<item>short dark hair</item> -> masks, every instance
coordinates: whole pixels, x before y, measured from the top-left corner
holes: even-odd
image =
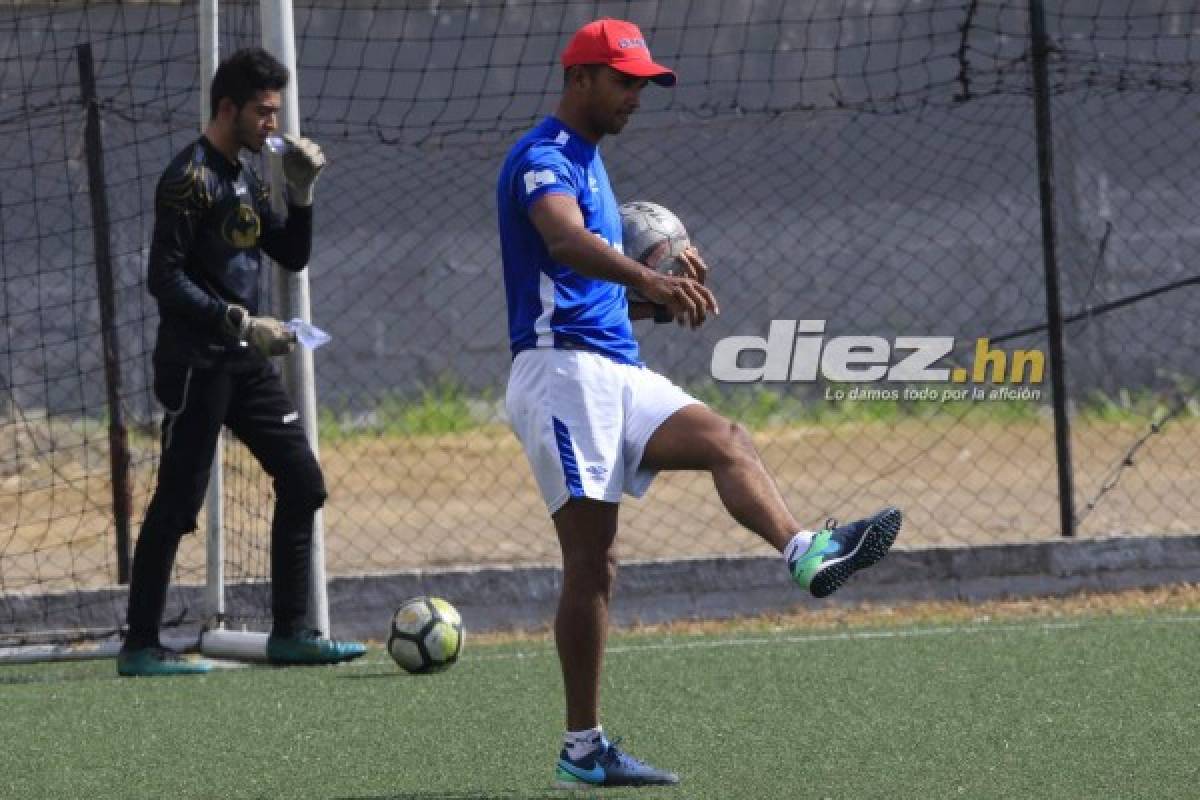
[[[210,96],[211,117],[216,118],[221,98],[229,98],[239,109],[255,97],[260,90],[282,90],[288,83],[289,73],[286,67],[262,47],[252,47],[239,50],[220,63],[211,83]]]
[[[563,83],[564,87],[568,85],[571,79],[572,71],[577,70],[587,72],[594,78],[597,72],[606,65],[600,64],[580,64],[564,68],[563,79]]]

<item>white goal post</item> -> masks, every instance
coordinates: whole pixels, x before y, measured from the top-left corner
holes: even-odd
[[[219,445],[208,494],[207,575],[208,626],[200,638],[200,649],[206,655],[221,658],[265,660],[267,633],[229,630],[224,627],[225,603],[221,462],[223,448]],[[262,46],[286,66],[291,77],[284,92],[279,128],[281,133],[300,134],[298,82],[292,0],[260,0]],[[288,391],[297,406],[311,449],[319,456],[314,364],[312,354],[307,348],[297,347],[285,362],[284,373]],[[308,625],[328,635],[330,627],[326,582],[323,511],[318,510],[315,517],[311,553]],[[311,322],[311,311],[308,272],[294,273],[275,267],[275,283],[280,287],[277,312],[282,319],[300,318]],[[216,0],[201,0],[201,35],[202,97],[207,98],[209,85],[219,59],[218,50]],[[272,204],[280,211],[285,211],[284,186],[280,160],[272,157],[269,161]],[[202,118],[207,122],[209,107],[205,101]]]

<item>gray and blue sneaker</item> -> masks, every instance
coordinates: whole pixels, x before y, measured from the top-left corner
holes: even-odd
[[[646,786],[675,785],[679,783],[679,778],[676,774],[658,769],[629,755],[618,748],[619,738],[611,742],[602,739],[600,748],[577,760],[570,759],[565,748],[561,751],[556,767],[556,787],[564,789],[586,789],[591,787]]]
[[[809,590],[815,597],[822,598],[832,594],[856,571],[872,566],[886,555],[899,533],[902,523],[902,511],[893,507],[888,507],[867,518],[839,526],[832,520],[828,521],[825,528],[818,532],[807,549],[787,563],[793,578],[798,585]]]
[[[212,668],[211,662],[198,658],[190,658],[170,649],[159,646],[139,647],[141,648],[120,649],[116,661],[117,671],[120,676],[129,677],[166,677],[170,676],[204,674],[210,672]]]
[[[339,641],[323,637],[318,630],[304,630],[288,635],[278,635],[273,633],[268,637],[266,657],[270,663],[280,665],[317,665],[334,664],[355,659],[365,654],[367,646],[357,641]]]

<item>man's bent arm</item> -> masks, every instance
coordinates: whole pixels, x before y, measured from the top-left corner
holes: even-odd
[[[564,193],[550,192],[537,199],[529,209],[529,218],[543,240],[552,259],[573,269],[583,275],[624,285],[635,290],[650,302],[666,306],[671,316],[683,315],[694,328],[704,323],[708,311],[716,311],[716,302],[711,292],[701,284],[690,278],[662,274],[624,255],[587,229],[575,197]]]
[[[565,193],[551,192],[536,200],[529,210],[530,220],[541,236],[551,257],[558,263],[566,265],[585,276],[608,281],[643,291],[654,278],[654,271],[623,254],[586,228],[582,213],[574,197]]]
[[[266,229],[260,241],[263,250],[284,268],[292,272],[299,272],[306,267],[310,259],[313,234],[311,206],[299,206],[289,204],[286,222],[280,222],[273,213],[269,218]]]

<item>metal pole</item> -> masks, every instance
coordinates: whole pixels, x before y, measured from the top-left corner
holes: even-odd
[[[109,417],[109,446],[113,513],[116,531],[117,580],[119,584],[128,584],[130,580],[130,523],[132,511],[132,493],[130,475],[131,460],[128,435],[121,403],[120,347],[116,321],[115,294],[109,235],[110,227],[98,105],[91,44],[77,45],[77,52],[83,104],[86,110],[85,127],[85,145],[89,186],[98,299],[101,319],[101,335]]]
[[[1042,231],[1042,245],[1045,276],[1048,331],[1053,398],[1061,535],[1067,537],[1075,536],[1075,523],[1072,470],[1063,338],[1064,332],[1058,277],[1054,171],[1050,98],[1047,61],[1049,46],[1042,0],[1030,0],[1035,116]]]
[[[207,615],[210,625],[222,628],[226,610],[224,593],[223,488],[223,466],[224,434],[219,432],[206,495],[206,591]],[[217,0],[199,0],[199,49],[201,100],[200,128],[204,130],[211,115],[210,102],[210,85],[219,60],[219,22]]]
[[[296,135],[300,133],[297,71],[292,1],[288,0],[261,0],[263,46],[286,66],[291,77],[285,90],[280,125],[282,132]],[[297,347],[285,363],[285,377],[290,394],[297,406],[303,426],[314,455],[319,455],[313,355],[307,348]],[[330,627],[326,581],[323,512],[318,510],[315,517],[311,553],[309,605],[309,626],[329,635]],[[311,307],[308,272],[293,273],[277,268],[276,275],[279,285],[283,286],[283,307],[280,316],[285,319],[299,318],[308,322],[311,318]],[[271,158],[272,202],[278,210],[284,211],[283,178],[279,158]]]

